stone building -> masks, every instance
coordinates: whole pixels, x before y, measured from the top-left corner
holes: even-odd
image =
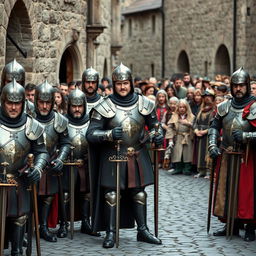
[[[82,71],[87,67],[93,66],[99,71],[101,76],[109,75],[111,72],[116,53],[121,48],[120,43],[120,0],[61,0],[57,1],[47,0],[0,0],[0,38],[1,42],[0,49],[0,70],[2,70],[3,66],[15,58],[24,66],[27,73],[26,82],[32,82],[38,84],[47,78],[50,83],[68,82],[75,80],[81,80]]]
[[[243,66],[252,74],[256,73],[255,65],[256,61],[256,2],[253,0],[229,0],[225,1],[219,0],[208,0],[204,1],[198,0],[182,0],[178,1],[172,0],[160,0],[162,7],[141,11],[134,8],[142,5],[150,7],[151,0],[137,0],[129,6],[123,11],[124,18],[123,27],[123,47],[120,54],[121,58],[127,60],[129,65],[132,67],[135,74],[140,74],[144,77],[154,75],[159,78],[167,76],[177,72],[189,72],[194,75],[209,76],[213,78],[215,74],[230,74],[238,67]],[[154,37],[151,32],[154,25],[150,21],[154,15],[157,21],[155,25],[156,36]],[[154,61],[154,72],[147,67]],[[127,33],[132,26],[132,35],[129,37]],[[142,66],[146,66],[147,73],[142,71]],[[145,27],[140,26],[140,22],[149,25]]]

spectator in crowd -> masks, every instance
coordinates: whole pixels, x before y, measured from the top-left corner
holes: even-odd
[[[225,100],[224,96],[216,96],[215,99],[215,106],[217,106],[217,105]]]
[[[154,85],[150,84],[146,85],[144,92],[145,97],[146,96],[153,95],[155,94],[155,89]]]
[[[254,96],[256,96],[256,81],[252,81],[250,82],[251,88],[251,94]]]
[[[195,115],[196,116],[199,111],[200,107],[202,103],[202,91],[200,89],[196,89],[194,93],[194,99],[191,103],[190,101],[190,105],[193,115]]]
[[[69,92],[68,88],[68,84],[64,83],[61,83],[59,86],[59,88],[64,96],[65,97],[67,97]]]
[[[139,84],[142,82],[142,78],[140,76],[136,76],[134,79],[134,86],[135,88],[139,88]]]
[[[183,78],[184,88],[185,86],[188,90],[189,87],[194,87],[193,84],[193,80],[189,73],[185,73],[183,74]]]
[[[101,83],[105,89],[109,84],[112,84],[111,79],[107,78],[109,77],[104,77],[101,79]]]
[[[221,83],[222,84],[216,87],[216,96],[225,96],[226,95],[228,91],[228,87],[225,85],[227,84]]]
[[[34,103],[35,92],[36,86],[36,85],[32,83],[28,83],[27,85],[26,83],[25,90],[25,95],[26,99],[33,103]]]
[[[62,114],[66,114],[67,112],[67,103],[64,96],[62,92],[59,88],[55,88],[54,99],[54,109],[58,112]]]
[[[114,85],[110,84],[105,88],[105,95],[108,95],[113,94],[113,86]]]
[[[230,86],[230,77],[228,76],[223,76],[223,80],[222,78],[223,83],[225,83],[229,88]]]
[[[149,83],[145,80],[139,83],[139,87],[141,91],[142,94],[145,95],[145,89],[148,84]]]
[[[210,122],[213,118],[214,106],[214,100],[215,96],[213,90],[209,90],[207,89],[202,96],[203,97],[203,101],[199,112],[197,115],[194,126],[195,139],[194,142],[194,158],[196,158],[197,164],[197,169],[198,173],[193,177],[197,178],[202,177],[209,178],[209,170],[208,168],[206,158],[207,160],[208,137],[207,137],[209,126],[210,128]]]
[[[195,89],[198,89],[202,91],[203,89],[202,82],[200,80],[196,82],[195,85]]]
[[[179,77],[178,76],[174,78],[174,90],[177,98],[182,99],[186,98],[187,93],[187,89],[184,87],[183,86],[183,80]]]
[[[175,165],[175,169],[173,170],[172,174],[180,174],[182,173],[186,175],[192,175],[191,169],[192,165],[191,165],[193,154],[193,131],[192,127],[194,119],[194,115],[192,114],[191,109],[188,103],[185,99],[180,99],[177,105],[176,112],[172,116],[168,123],[168,126],[165,138],[169,140],[168,148],[171,149],[171,162]]]
[[[82,81],[78,80],[80,81],[76,81],[76,87],[78,87],[81,91],[82,89]]]
[[[189,103],[193,102],[194,98],[194,96],[195,88],[191,86],[191,88],[190,86],[187,90],[187,94],[186,99],[188,102]]]
[[[169,99],[172,97],[175,97],[176,96],[175,91],[173,87],[173,85],[169,84],[166,88],[165,90],[167,94]]]
[[[210,89],[211,89],[210,80],[208,77],[204,77],[202,80],[202,86],[203,90]]]
[[[74,81],[70,82],[68,84],[68,94],[73,90],[76,88],[76,82]]]
[[[104,96],[105,94],[105,89],[108,85],[105,87],[101,84],[98,85],[97,93],[100,95]]]
[[[170,82],[168,78],[163,78],[165,79],[162,79],[159,89],[163,89],[164,90],[169,86]]]

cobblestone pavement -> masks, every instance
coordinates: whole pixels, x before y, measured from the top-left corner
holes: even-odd
[[[104,234],[102,232],[102,237],[90,237],[79,232],[79,223],[76,222],[74,240],[70,240],[69,238],[59,239],[57,243],[48,243],[41,239],[42,252],[42,256],[50,256],[57,255],[61,256],[72,255],[76,256],[83,255],[113,255],[117,256],[126,255],[160,255],[177,256],[181,255],[196,256],[216,256],[220,255],[229,256],[247,256],[256,255],[256,241],[248,243],[243,241],[241,237],[233,237],[232,241],[227,241],[225,237],[213,237],[211,232],[223,226],[213,216],[210,234],[207,236],[206,227],[209,181],[202,178],[196,180],[191,176],[185,176],[181,175],[175,176],[165,171],[160,171],[160,193],[159,216],[159,237],[162,239],[163,245],[157,246],[139,242],[136,241],[136,230],[120,230],[120,245],[118,249],[102,249],[102,243]],[[148,225],[152,233],[154,229],[153,222],[153,187],[147,188],[148,196]],[[240,235],[243,236],[244,232],[240,230]]]

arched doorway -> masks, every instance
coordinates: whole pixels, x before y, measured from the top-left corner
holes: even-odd
[[[67,47],[63,54],[61,58],[59,72],[59,82],[62,83],[68,83],[72,81],[82,80],[81,79],[81,75],[80,64],[81,62],[79,57],[80,57],[78,50],[74,47],[76,46],[70,45],[72,46]]]
[[[230,75],[230,59],[227,47],[224,45],[220,45],[217,51],[215,58],[215,75],[217,74],[226,75]]]
[[[185,73],[185,72],[189,73],[190,71],[189,61],[187,53],[184,50],[180,52],[177,63],[177,71],[180,73]]]
[[[10,14],[9,20],[7,28],[6,39],[6,44],[5,63],[9,63],[11,61],[15,58],[25,68],[26,72],[32,72],[33,68],[33,58],[32,60],[33,52],[33,45],[32,30],[27,8],[22,0],[18,0],[15,4]]]

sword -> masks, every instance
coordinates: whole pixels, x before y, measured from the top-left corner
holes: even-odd
[[[165,149],[161,147],[156,147],[152,142],[152,146],[151,149],[154,153],[153,162],[154,160],[154,220],[155,236],[158,237],[158,218],[159,206],[158,208],[159,202],[158,204],[159,198],[159,177],[158,158],[158,152],[163,151],[165,151]],[[155,123],[155,136],[159,135],[159,131],[160,125],[158,122],[156,125]]]
[[[226,237],[228,240],[232,239],[234,225],[235,217],[237,210],[237,199],[238,187],[240,168],[241,158],[242,152],[240,152],[239,153],[238,146],[235,142],[232,152],[228,152],[229,155],[230,153],[231,163],[230,167],[229,184],[228,207],[227,212],[227,226]]]
[[[41,256],[40,241],[39,227],[38,210],[37,193],[37,189],[36,184],[32,184],[31,186],[32,192],[31,190],[33,212],[32,217],[33,215],[35,226],[36,243],[37,255],[40,256]],[[34,165],[34,155],[32,154],[28,154],[27,164],[31,169]],[[32,232],[33,226],[31,222],[31,237],[28,239],[32,239],[32,235],[33,231]],[[28,255],[31,255],[31,251],[30,254]]]
[[[120,247],[119,246],[119,238],[120,220],[120,164],[121,162],[125,162],[127,161],[127,157],[125,157],[121,156],[120,146],[121,142],[121,140],[117,140],[116,149],[117,147],[116,154],[115,156],[109,157],[109,161],[111,162],[115,162],[116,164],[116,199],[117,197],[116,206],[116,248]]]
[[[0,255],[4,255],[4,250],[5,232],[6,215],[7,205],[7,191],[8,187],[11,187],[16,186],[16,183],[10,183],[8,182],[8,178],[6,172],[7,166],[9,166],[9,163],[5,162],[4,162],[0,164],[4,169],[2,175],[2,177],[0,183],[0,215],[1,213],[0,220]]]
[[[209,197],[208,204],[208,208],[207,225],[207,233],[209,233],[211,220],[212,201],[213,193],[214,176],[214,172],[216,165],[216,159],[213,159],[212,162],[212,166],[210,175],[211,175],[210,180]]]

